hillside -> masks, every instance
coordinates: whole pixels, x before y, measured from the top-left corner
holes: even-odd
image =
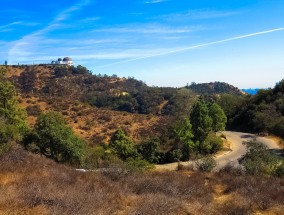
[[[244,94],[241,90],[229,84],[222,82],[211,82],[209,83],[201,83],[199,84],[193,83],[186,88],[190,89],[198,94],[212,95],[217,94],[223,94],[223,93],[235,95],[239,96]]]
[[[16,86],[21,107],[27,109],[29,124],[33,125],[37,117],[40,113],[48,110],[52,110],[61,112],[77,134],[93,143],[100,143],[107,142],[113,132],[119,128],[123,128],[131,138],[137,141],[142,139],[160,136],[174,120],[188,116],[199,94],[208,95],[213,95],[223,93],[234,95],[243,95],[240,90],[228,84],[218,82],[206,84],[194,84],[186,88],[175,88],[149,87],[144,83],[133,78],[120,78],[116,76],[97,75],[93,74],[83,66],[71,67],[51,65],[36,65],[34,66],[10,66],[6,75]]]
[[[229,128],[236,129],[244,131],[257,132],[257,133],[266,134],[270,133],[284,138],[284,80],[281,80],[273,89],[263,90],[259,90],[257,94],[249,99],[241,102],[241,107],[237,109],[230,119]]]
[[[81,67],[76,68],[68,75],[69,70],[64,70],[68,67],[44,66],[23,66],[21,67],[9,67],[7,77],[14,83],[18,90],[18,98],[21,107],[26,109],[28,114],[28,123],[33,126],[38,115],[42,112],[50,110],[61,112],[77,134],[92,143],[98,143],[107,142],[112,133],[120,127],[124,129],[135,140],[139,140],[147,137],[156,136],[164,127],[169,119],[165,116],[133,113],[125,111],[116,111],[111,108],[105,107],[98,107],[89,102],[90,94],[94,93],[101,98],[109,97],[118,98],[123,97],[123,92],[136,90],[135,86],[146,86],[141,82],[131,79],[112,77],[103,77],[91,75],[85,68]],[[62,71],[67,72],[62,75]],[[91,98],[96,98],[93,94]]]

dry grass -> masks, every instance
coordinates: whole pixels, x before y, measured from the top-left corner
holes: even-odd
[[[1,156],[0,179],[0,210],[2,214],[94,214],[95,211],[98,214],[113,214],[121,209],[120,203],[122,200],[122,196],[117,185],[109,182],[106,178],[97,174],[85,173],[81,173],[67,167],[55,163],[44,158],[39,157],[35,155],[31,155],[21,149],[17,149],[2,157]]]
[[[151,136],[156,136],[162,128],[166,126],[167,117],[148,115],[135,114],[104,109],[100,109],[75,101],[52,98],[53,99],[45,98],[40,98],[34,95],[27,97],[19,96],[20,101],[19,106],[25,109],[35,104],[38,106],[41,112],[45,112],[51,110],[61,112],[64,116],[68,123],[73,129],[76,134],[92,143],[108,142],[112,134],[120,127],[128,131],[128,135],[135,141],[139,142],[143,138]],[[29,114],[28,119],[29,125],[33,126],[36,120],[35,116]],[[100,140],[100,142],[96,141]]]
[[[82,173],[39,156],[30,154],[18,147],[0,158],[0,214],[127,214],[222,214],[282,214],[284,207],[284,179],[243,176],[226,172],[212,174],[180,172],[162,172],[139,173],[123,171],[113,171],[102,173],[94,172]]]

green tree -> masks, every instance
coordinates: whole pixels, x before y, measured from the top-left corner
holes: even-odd
[[[83,140],[77,137],[73,132],[66,124],[63,117],[60,113],[54,112],[48,112],[48,113],[40,115],[37,120],[33,130],[24,138],[24,144],[26,148],[31,150],[35,152],[38,152],[48,157],[53,159],[58,162],[67,163],[72,165],[79,166],[80,165],[85,154],[86,146]]]
[[[149,162],[152,163],[159,163],[161,156],[160,148],[160,144],[159,140],[155,139],[150,139],[152,140],[147,140],[143,142],[138,146],[138,150],[139,154],[141,154],[143,158],[144,159]]]
[[[209,111],[207,105],[203,99],[201,97],[193,107],[192,111],[190,115],[190,120],[192,124],[192,129],[194,137],[194,139],[197,143],[197,140],[201,145],[207,137],[209,133],[212,129],[212,120],[210,116],[209,115]]]
[[[125,160],[128,158],[134,158],[138,157],[138,155],[137,151],[134,146],[134,145],[131,140],[124,132],[122,129],[118,129],[112,136],[109,146],[117,156],[123,160]]]
[[[212,121],[212,131],[216,132],[219,131],[224,131],[226,126],[227,118],[224,112],[221,107],[217,104],[215,103],[213,103],[209,105],[209,116],[211,117]]]
[[[18,103],[16,97],[16,91],[14,85],[5,78],[5,74],[8,70],[4,67],[0,67],[0,116],[2,123],[2,124],[6,124],[7,128],[2,127],[0,132],[4,135],[4,130],[7,129],[11,131],[12,129],[13,131],[13,135],[12,139],[16,139],[16,140],[20,139],[21,135],[25,132],[27,128],[26,121],[26,112],[18,107]]]
[[[180,147],[181,147],[183,155],[182,159],[184,160],[188,160],[190,156],[190,153],[196,150],[196,146],[193,141],[193,138],[194,136],[192,132],[192,126],[190,122],[189,118],[187,118],[181,122],[174,130],[175,135],[177,140],[181,145]]]

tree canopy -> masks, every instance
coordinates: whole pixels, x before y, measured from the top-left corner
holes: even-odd
[[[66,124],[64,119],[62,115],[56,112],[49,112],[39,116],[37,120],[33,130],[25,137],[24,142],[25,147],[33,151],[38,152],[48,157],[53,159],[58,162],[69,163],[73,165],[80,165],[82,161],[85,151],[85,142],[75,135],[71,129]]]
[[[192,124],[192,129],[195,141],[199,141],[201,144],[205,140],[212,128],[212,124],[213,120],[212,119],[209,115],[209,111],[207,105],[203,99],[199,99],[193,107],[192,111],[190,115],[190,120]]]
[[[123,160],[125,160],[128,158],[136,158],[138,155],[137,151],[133,144],[131,140],[125,133],[122,129],[118,129],[112,136],[109,146],[117,156]]]

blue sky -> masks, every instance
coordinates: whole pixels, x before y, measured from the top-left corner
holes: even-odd
[[[131,0],[83,0],[53,1],[9,0],[1,3],[0,14],[0,63],[6,60],[11,64],[18,64],[47,63],[60,57],[70,56],[76,64],[84,65],[95,73],[106,74],[110,75],[115,74],[122,77],[133,77],[145,81],[148,85],[180,87],[192,82],[224,81],[241,88],[258,87],[264,88],[273,87],[275,83],[284,78],[284,0]]]

